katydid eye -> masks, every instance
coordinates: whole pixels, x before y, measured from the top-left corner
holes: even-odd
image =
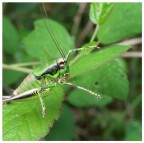
[[[64,63],[65,62],[60,62],[60,65],[63,65]]]
[[[59,62],[58,64],[61,69],[64,69],[65,67],[65,62]]]

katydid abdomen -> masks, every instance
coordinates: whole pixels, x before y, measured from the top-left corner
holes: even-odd
[[[18,87],[16,90],[15,89],[12,95],[15,96],[30,90],[36,88],[41,87],[41,84],[39,80],[37,80],[33,74],[34,73],[30,73],[22,82]]]
[[[5,96],[3,96],[3,102],[8,102],[12,100],[23,98],[31,96],[37,93],[37,92],[41,92],[43,90],[39,90],[42,88],[40,88],[41,86],[41,82],[39,80],[35,79],[35,75],[34,77],[33,73],[30,73],[21,83],[13,92],[9,97],[9,99],[7,95],[5,99]]]

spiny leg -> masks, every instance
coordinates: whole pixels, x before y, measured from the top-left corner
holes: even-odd
[[[15,95],[14,95],[9,96],[9,99],[7,95],[6,98],[3,96],[3,100],[1,101],[6,102],[10,102],[10,101],[24,98],[27,98],[35,94],[36,93],[41,91],[43,89],[41,88],[35,88],[28,90],[22,93]]]
[[[89,93],[90,94],[96,96],[97,98],[101,98],[101,96],[100,95],[95,93],[92,91],[80,86],[76,85],[72,83],[59,80],[60,84],[61,84],[69,86],[74,87]]]
[[[39,97],[42,109],[42,113],[43,119],[45,117],[46,113],[45,112],[46,108],[44,102],[42,98],[42,94],[41,96],[40,92],[37,92]],[[50,89],[56,86],[56,83],[51,83],[41,88],[42,91],[48,91],[48,89]]]
[[[79,48],[69,50],[67,55],[66,56],[66,61],[68,59],[69,55],[73,52],[80,51],[89,50],[96,49],[94,48],[100,49],[100,46],[99,48],[96,44],[96,46],[91,46]]]
[[[43,119],[45,117],[46,113],[45,112],[46,108],[44,102],[42,98],[42,96],[39,91],[38,94],[40,101],[42,109],[42,113]]]

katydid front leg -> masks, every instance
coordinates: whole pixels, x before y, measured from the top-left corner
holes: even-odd
[[[91,46],[79,48],[69,50],[67,55],[66,56],[66,62],[69,56],[72,52],[81,51],[88,50],[97,49],[95,48],[100,49],[100,46],[99,48],[96,44],[95,46]]]
[[[39,97],[40,102],[42,109],[42,115],[44,119],[45,117],[46,113],[45,110],[46,112],[46,107],[41,94],[39,93],[41,92],[37,92]],[[56,83],[51,83],[53,84],[48,84],[48,85],[41,88],[42,91],[47,91],[47,90],[52,88],[56,86]]]
[[[43,119],[45,117],[46,113],[45,112],[46,108],[44,102],[42,98],[42,94],[41,96],[40,92],[38,92],[39,99],[41,104],[42,109],[42,113]]]

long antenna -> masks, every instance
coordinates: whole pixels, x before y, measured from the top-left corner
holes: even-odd
[[[44,21],[48,30],[48,31],[50,35],[53,40],[53,41],[55,44],[60,53],[64,60],[65,57],[65,54],[63,52],[61,47],[56,38],[54,33],[53,32],[52,28],[49,22],[46,22],[45,18],[44,20]],[[42,4],[43,8],[45,16],[46,16],[47,19],[48,18],[44,4],[43,2]],[[41,9],[42,15],[43,13]]]

